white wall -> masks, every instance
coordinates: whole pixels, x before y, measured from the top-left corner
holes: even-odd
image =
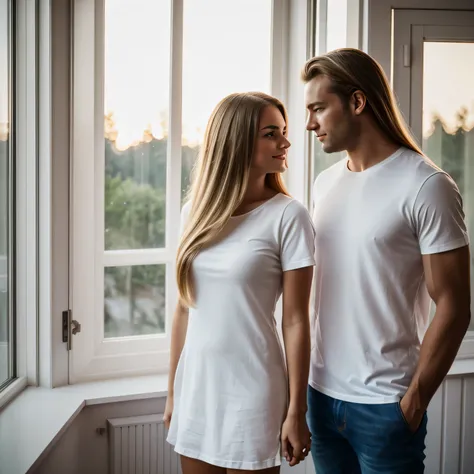
[[[107,427],[107,419],[150,414],[164,412],[165,399],[156,399],[86,406],[56,445],[51,450],[33,474],[108,474],[108,434],[99,435],[96,430]]]

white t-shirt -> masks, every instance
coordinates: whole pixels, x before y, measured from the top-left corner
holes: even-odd
[[[421,342],[429,322],[430,300],[425,283],[422,255],[442,252],[468,245],[468,239],[459,191],[453,180],[421,155],[401,147],[392,156],[362,172],[350,172],[345,158],[317,176],[314,186],[314,222],[316,230],[316,263],[314,285],[313,341],[310,385],[328,396],[345,401],[363,403],[388,403],[398,401],[406,392],[418,363]]]
[[[299,202],[281,194],[278,194],[259,207],[243,215],[231,218],[217,241],[199,253],[192,265],[192,271],[195,288],[195,308],[190,308],[186,341],[177,369],[175,381],[174,408],[168,439],[178,453],[218,466],[235,469],[258,470],[280,465],[280,430],[286,414],[288,385],[284,358],[277,331],[274,315],[275,307],[282,292],[282,272],[314,265],[314,229],[308,212]],[[183,220],[187,219],[190,208],[188,203],[183,210]]]

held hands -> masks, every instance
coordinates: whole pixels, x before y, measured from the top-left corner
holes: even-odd
[[[281,440],[282,454],[288,462],[290,466],[296,466],[300,461],[304,460],[309,453],[311,445],[311,436],[306,422],[305,413],[299,414],[288,414],[286,419],[283,424],[282,429]]]
[[[169,429],[173,410],[174,406],[174,400],[173,396],[168,395],[166,402],[163,418],[163,419],[166,429]]]

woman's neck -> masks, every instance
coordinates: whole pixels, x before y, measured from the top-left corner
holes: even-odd
[[[272,193],[275,194],[273,190],[266,185],[265,175],[257,178],[251,178],[248,183],[246,193],[243,200],[243,203],[250,203],[265,200],[271,197]]]

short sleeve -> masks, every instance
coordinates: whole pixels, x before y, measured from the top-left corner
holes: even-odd
[[[434,254],[466,246],[469,242],[464,216],[462,200],[459,190],[452,178],[444,173],[440,172],[429,176],[422,185],[415,200],[413,211],[413,215],[420,248],[422,254]]]
[[[282,270],[287,271],[315,265],[315,230],[310,215],[303,205],[294,199],[286,207],[282,217],[281,226],[281,234],[280,255]]]
[[[180,234],[178,235],[182,236],[184,231],[185,226],[188,220],[191,208],[191,202],[189,201],[187,202],[186,202],[182,208],[181,212],[180,221]]]

